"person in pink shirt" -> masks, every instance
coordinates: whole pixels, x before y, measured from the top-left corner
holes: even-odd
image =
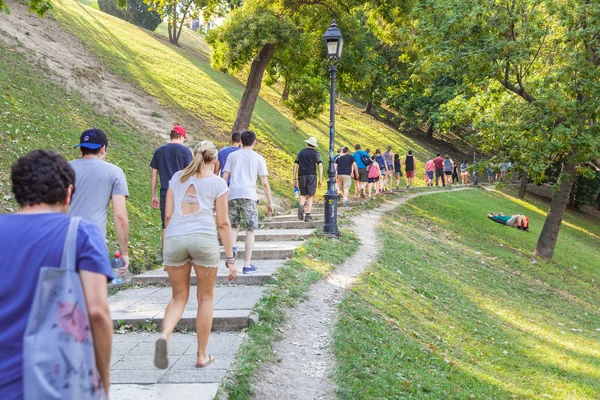
[[[426,184],[427,186],[431,186],[433,181],[435,165],[433,159],[431,159],[425,163],[425,176]]]

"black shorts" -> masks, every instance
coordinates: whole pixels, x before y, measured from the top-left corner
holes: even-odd
[[[301,195],[306,196],[314,196],[316,192],[317,184],[317,179],[316,175],[303,175],[298,177],[299,190]]]
[[[444,173],[446,176],[450,176],[452,175],[452,171],[444,171]]]
[[[368,170],[365,168],[360,168],[358,169],[359,177],[359,182],[364,183],[368,182]]]
[[[379,181],[380,177],[376,177],[378,178],[368,178],[368,183],[375,183]]]
[[[164,197],[161,196],[159,201],[160,205],[161,218],[162,224],[162,229],[165,229],[165,212],[166,200],[166,196]]]

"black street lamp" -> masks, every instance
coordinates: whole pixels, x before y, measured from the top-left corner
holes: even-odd
[[[327,191],[325,195],[325,205],[324,209],[325,215],[324,234],[339,236],[340,235],[337,224],[337,201],[338,197],[335,185],[335,171],[333,158],[334,156],[335,134],[335,87],[337,68],[341,55],[343,46],[343,37],[334,20],[331,25],[324,34],[324,39],[326,47],[327,58],[330,66],[331,83],[330,94],[330,125],[329,162],[327,186]]]

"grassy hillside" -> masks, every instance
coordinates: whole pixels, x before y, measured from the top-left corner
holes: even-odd
[[[343,302],[341,318],[336,328],[336,351],[340,368],[338,372],[339,391],[342,399],[392,398],[397,399],[513,399],[518,398],[597,399],[600,392],[600,332],[599,301],[600,219],[578,213],[568,212],[558,240],[554,261],[548,262],[531,256],[545,216],[540,203],[519,200],[499,192],[468,191],[416,198],[389,215],[380,231],[385,248]],[[486,220],[486,212],[524,213],[531,219],[531,232],[527,233]]]
[[[167,107],[185,113],[188,121],[196,121],[201,130],[194,132],[196,138],[210,138],[224,144],[234,120],[243,91],[243,85],[235,77],[215,71],[211,68],[204,55],[198,56],[157,39],[154,35],[118,19],[70,0],[57,0],[52,14],[64,28],[80,38],[103,62],[111,71],[156,97]],[[310,136],[315,136],[321,144],[320,150],[325,157],[328,140],[328,114],[324,113],[319,119],[295,124],[288,110],[278,105],[277,95],[271,88],[265,88],[260,95],[271,103],[258,99],[251,127],[257,132],[259,139],[258,151],[265,155],[273,176],[274,186],[280,195],[290,196],[291,170],[295,153],[305,146],[303,141]],[[337,119],[337,146],[359,143],[364,147],[383,148],[390,143],[395,150],[403,154],[410,148],[414,149],[419,162],[418,167],[435,149],[425,149],[411,139],[400,135],[397,131],[365,115],[357,108],[344,103],[341,114]],[[417,176],[422,182],[422,173]]]
[[[77,93],[67,93],[65,88],[46,79],[47,72],[40,66],[32,64],[15,48],[0,43],[0,212],[11,212],[17,209],[10,191],[9,177],[11,164],[19,157],[36,148],[45,148],[60,152],[69,159],[79,158],[78,151],[72,148],[78,143],[81,132],[90,127],[103,127],[109,136],[109,147],[106,159],[124,169],[128,181],[130,194],[128,209],[131,225],[130,240],[132,269],[137,270],[153,266],[157,260],[156,256],[160,248],[160,213],[150,208],[148,167],[153,150],[159,144],[151,136],[139,141],[141,134],[134,126],[123,120],[100,114]],[[109,249],[118,250],[112,226],[108,228],[109,237]]]

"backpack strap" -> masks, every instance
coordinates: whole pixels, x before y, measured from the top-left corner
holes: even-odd
[[[76,247],[78,228],[82,217],[72,217],[69,225],[65,241],[60,268],[68,270],[75,271],[76,267]]]

